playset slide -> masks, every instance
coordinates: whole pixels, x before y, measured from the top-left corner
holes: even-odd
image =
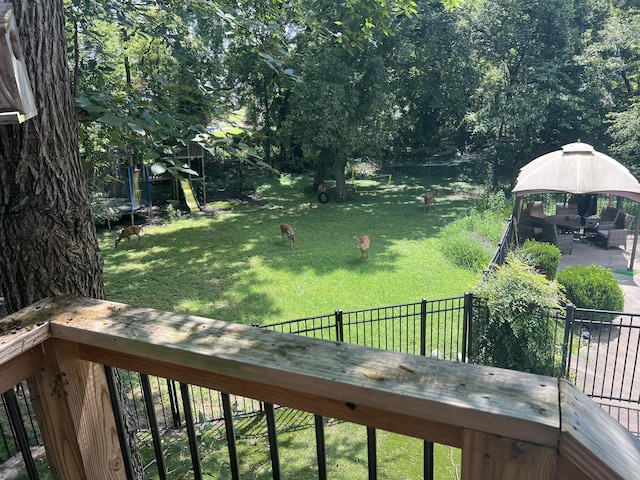
[[[185,200],[188,207],[191,213],[199,212],[200,208],[199,204],[194,194],[192,185],[190,179],[180,176],[180,181]]]

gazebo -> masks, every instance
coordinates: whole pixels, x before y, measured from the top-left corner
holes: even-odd
[[[590,145],[578,141],[564,146],[559,150],[540,156],[521,168],[513,192],[518,199],[517,204],[519,213],[522,203],[522,197],[533,194],[542,193],[603,194],[619,196],[640,202],[640,184],[627,168],[614,159],[597,151]],[[633,247],[630,262],[628,269],[633,271],[638,235],[638,218],[636,220]]]

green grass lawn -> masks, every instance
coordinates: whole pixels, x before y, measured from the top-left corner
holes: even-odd
[[[227,209],[213,216],[184,219],[167,225],[146,227],[139,249],[123,241],[116,251],[113,244],[115,233],[104,233],[99,239],[105,263],[104,281],[108,299],[129,304],[203,316],[239,323],[268,323],[333,312],[337,309],[350,310],[461,295],[473,288],[481,274],[457,267],[442,255],[439,236],[441,228],[468,212],[481,192],[477,186],[444,178],[435,186],[414,178],[395,179],[390,187],[382,180],[381,188],[369,193],[361,187],[350,201],[319,204],[310,191],[310,178],[287,176],[267,183],[257,190],[271,205],[226,204]],[[354,237],[365,232],[371,237],[370,262],[363,262]],[[281,241],[279,225],[282,221],[291,224],[297,233],[293,249]],[[421,194],[435,187],[439,195],[431,211],[424,212]]]
[[[452,178],[426,179],[394,176],[393,182],[357,181],[357,194],[351,186],[349,200],[321,205],[312,191],[309,177],[286,176],[268,181],[257,192],[269,202],[268,206],[221,202],[214,206],[223,209],[214,215],[183,219],[166,225],[146,227],[140,247],[124,242],[114,249],[115,232],[101,234],[99,239],[105,263],[104,280],[108,299],[129,304],[208,317],[233,322],[262,324],[330,313],[338,309],[351,310],[458,296],[474,288],[482,272],[460,268],[442,254],[440,234],[442,228],[468,213],[482,193],[481,188]],[[366,427],[336,422],[326,428],[329,477],[334,478],[367,478]],[[378,431],[379,478],[422,478],[422,441]],[[283,478],[317,478],[313,427],[278,434]],[[239,440],[241,465],[246,478],[271,478],[266,435],[250,435]],[[229,478],[223,432],[210,441],[201,436],[205,451],[201,459],[209,478]],[[164,440],[169,467],[175,476],[190,469],[188,446],[182,434]],[[436,478],[455,478],[460,461],[460,450],[436,445]],[[371,237],[370,262],[363,262],[354,237],[364,233]],[[291,224],[297,233],[293,249],[281,241],[279,225],[282,221]],[[438,192],[431,211],[424,211],[422,195],[429,190]],[[153,466],[148,470],[149,478],[156,478]]]

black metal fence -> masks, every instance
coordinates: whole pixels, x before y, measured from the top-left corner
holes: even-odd
[[[565,374],[575,385],[599,404],[630,431],[640,437],[640,314],[622,313],[608,311],[579,309],[571,306],[567,310],[567,330],[571,330],[575,335],[570,336],[567,343],[568,353],[566,363]]]
[[[328,340],[338,341],[387,350],[464,362],[466,349],[464,345],[466,341],[465,319],[472,307],[473,295],[469,295],[436,300],[424,300],[420,302],[360,310],[350,311],[337,310],[334,314],[313,317],[264,325],[261,328],[287,333]]]
[[[509,252],[513,247],[514,227],[515,223],[513,214],[511,215],[505,228],[501,241],[498,243],[496,251],[488,266],[483,273],[483,277],[485,277],[494,270],[496,266],[503,265]]]

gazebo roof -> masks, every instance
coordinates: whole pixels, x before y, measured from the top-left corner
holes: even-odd
[[[628,198],[640,202],[640,184],[627,168],[612,158],[595,150],[592,146],[581,142],[564,145],[561,150],[555,151],[544,155],[533,160],[521,169],[513,192],[518,196],[540,193],[547,193],[552,192],[581,194],[594,193],[611,194]]]

